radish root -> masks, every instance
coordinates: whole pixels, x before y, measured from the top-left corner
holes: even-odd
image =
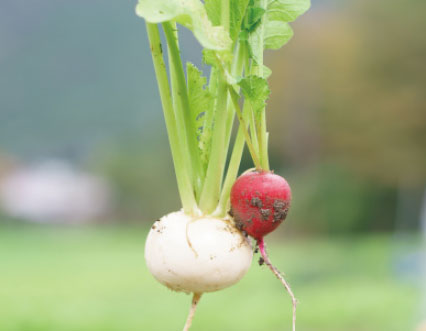
[[[265,244],[263,239],[259,239],[257,243],[262,257],[264,261],[264,262],[274,274],[281,282],[283,284],[290,296],[292,301],[293,312],[292,325],[292,331],[296,331],[296,311],[297,301],[292,291],[290,286],[285,279],[279,270],[274,266],[272,264],[270,260],[266,251]]]
[[[183,331],[188,331],[192,323],[193,318],[195,314],[196,309],[199,301],[201,297],[201,294],[197,293],[194,293],[193,295],[191,307],[185,324]]]

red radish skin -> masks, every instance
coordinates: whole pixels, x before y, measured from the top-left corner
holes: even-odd
[[[285,219],[289,209],[291,198],[291,192],[290,187],[284,178],[271,172],[259,172],[255,171],[244,174],[237,179],[232,188],[230,197],[231,203],[231,213],[237,226],[243,231],[254,238],[259,241],[267,234],[275,230]]]
[[[291,190],[286,180],[282,177],[271,172],[263,171],[253,171],[241,175],[235,182],[232,188],[230,197],[231,205],[230,215],[233,217],[236,225],[239,229],[245,232],[256,240],[261,256],[259,264],[265,263],[268,267],[281,282],[284,286],[292,299],[293,312],[292,325],[292,330],[296,331],[296,309],[297,301],[288,283],[280,272],[271,262],[267,253],[263,237],[274,230],[285,220],[290,206],[291,196]]]

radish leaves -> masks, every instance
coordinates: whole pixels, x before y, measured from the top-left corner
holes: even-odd
[[[191,116],[193,123],[193,129],[197,137],[204,174],[208,164],[208,158],[211,142],[211,134],[212,116],[207,116],[211,114],[213,103],[213,99],[211,93],[205,86],[207,83],[207,77],[202,76],[202,72],[191,63],[187,63],[187,84]]]
[[[231,43],[229,35],[222,26],[213,26],[209,19],[204,6],[201,1],[197,0],[139,0],[136,10],[137,15],[143,18],[148,22],[153,23],[160,23],[174,20],[191,30],[202,46],[209,49],[221,50],[228,49]]]
[[[293,35],[293,31],[288,23],[293,21],[310,7],[310,0],[271,0],[265,1],[255,0],[251,0],[248,10],[247,16],[240,35],[240,39],[247,42],[251,57],[256,63],[261,64],[263,57],[263,49],[279,49],[290,40]]]
[[[267,80],[272,71],[263,64],[264,49],[278,49],[291,39],[293,32],[289,24],[308,9],[311,0],[139,0],[136,9],[137,15],[145,19],[167,124],[181,199],[185,212],[224,216],[229,202],[230,187],[236,178],[245,142],[250,145],[253,159],[258,161],[255,167],[268,171],[268,135],[266,126],[265,105],[270,93]],[[185,71],[181,59],[177,23],[192,31],[203,48],[203,61],[212,68],[208,78],[192,64],[188,63]],[[161,23],[167,46],[168,69],[165,65],[157,23]],[[236,111],[239,113],[240,127],[236,136],[232,135]],[[227,160],[228,150],[233,138],[235,142],[230,160]],[[244,97],[245,105],[240,109],[239,103],[240,91]]]
[[[241,29],[241,24],[244,17],[249,0],[229,0],[230,12],[230,18],[229,29],[230,37],[235,42]],[[222,8],[222,0],[205,0],[205,7],[209,18],[215,27],[216,26],[220,25]]]
[[[269,98],[270,92],[266,79],[260,77],[258,76],[253,75],[246,77],[239,82],[242,92],[245,98],[250,104],[255,115],[258,117],[263,110],[266,104],[266,100]]]
[[[277,20],[269,21],[269,19],[266,25],[264,33],[263,44],[265,49],[279,49],[290,40],[293,35],[293,31],[289,24],[282,21]]]
[[[276,20],[284,22],[292,22],[298,17],[304,13],[309,9],[310,5],[310,0],[273,0],[269,1],[267,9],[268,15],[268,19],[272,20]]]

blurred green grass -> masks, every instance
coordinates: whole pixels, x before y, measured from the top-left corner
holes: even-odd
[[[28,227],[0,227],[0,331],[85,331],[181,330],[191,301],[189,296],[172,292],[157,283],[149,274],[144,264],[143,253],[146,228],[87,227],[79,228]],[[410,330],[414,328],[417,307],[418,289],[407,281],[396,278],[393,271],[394,244],[391,236],[379,235],[350,238],[305,238],[294,239],[272,236],[269,241],[271,257],[278,267],[285,272],[300,302],[298,308],[298,331],[345,330]],[[291,311],[290,300],[280,284],[265,267],[257,266],[257,256],[247,276],[237,285],[217,293],[206,294],[201,301],[191,330],[258,331],[290,330]],[[409,239],[406,244],[415,248],[415,240]]]

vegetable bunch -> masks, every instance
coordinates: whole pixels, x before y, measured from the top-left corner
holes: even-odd
[[[245,274],[252,263],[253,249],[247,234],[255,238],[264,262],[281,281],[291,295],[293,303],[293,331],[295,327],[296,300],[286,281],[270,261],[265,250],[263,236],[275,229],[286,218],[291,198],[290,188],[284,178],[270,172],[268,153],[268,134],[266,126],[265,107],[270,94],[267,80],[272,71],[264,65],[263,54],[266,49],[278,49],[289,41],[293,34],[289,24],[310,7],[309,0],[192,0],[139,0],[135,13],[145,19],[175,170],[183,210],[167,214],[153,224],[146,242],[145,257],[149,270],[158,281],[173,290],[193,293],[192,305],[184,330],[189,329],[197,305],[203,293],[219,290],[237,283]],[[202,59],[211,71],[206,75],[192,63],[183,64],[180,54],[178,26],[190,29],[203,48]],[[236,180],[245,144],[247,146],[255,166],[255,172],[247,173]],[[166,47],[161,46],[160,25],[163,31]],[[236,135],[231,134],[237,117],[238,129]],[[233,143],[229,161],[228,156],[231,142]]]
[[[269,170],[268,151],[268,136],[265,117],[265,105],[270,93],[267,80],[272,71],[263,64],[264,49],[278,49],[289,41],[294,32],[289,24],[310,7],[310,0],[205,0],[203,4],[200,0],[140,0],[136,8],[136,14],[145,19],[172,153],[178,186],[183,208],[185,213],[224,216],[228,208],[230,190],[237,176],[245,142],[257,169]],[[211,67],[208,77],[192,63],[183,64],[180,55],[178,29],[179,25],[189,28],[203,47],[203,62]],[[235,137],[229,164],[225,170],[235,116],[239,119],[239,128]],[[162,47],[158,23],[162,25],[167,47]],[[168,67],[167,71],[163,49],[167,49]]]

